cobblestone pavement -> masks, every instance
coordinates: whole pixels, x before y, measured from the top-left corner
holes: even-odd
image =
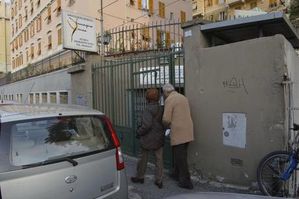
[[[154,168],[152,165],[148,166],[145,178],[144,184],[135,184],[130,181],[130,177],[135,175],[137,159],[129,156],[124,156],[125,160],[126,170],[128,178],[129,192],[129,199],[159,199],[167,197],[185,193],[206,192],[220,192],[237,193],[256,194],[260,194],[259,192],[248,189],[250,188],[242,187],[237,188],[235,187],[231,187],[218,183],[201,180],[199,180],[195,177],[192,177],[194,188],[193,190],[189,190],[183,189],[177,186],[176,182],[169,178],[166,170],[163,181],[163,188],[161,189],[154,185]]]

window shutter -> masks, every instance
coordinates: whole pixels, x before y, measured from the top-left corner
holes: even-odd
[[[169,48],[170,48],[171,43],[170,36],[170,32],[166,32],[166,47]]]
[[[186,13],[183,11],[181,11],[181,23],[187,22],[186,21]]]
[[[149,0],[149,11],[150,15],[153,15],[154,13],[153,0]]]
[[[142,0],[138,0],[138,9],[140,9],[141,11],[142,7]]]
[[[156,39],[157,43],[157,47],[161,47],[161,32],[158,28],[156,34],[157,32],[157,41]]]

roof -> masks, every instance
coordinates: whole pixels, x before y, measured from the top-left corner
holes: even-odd
[[[246,40],[257,38],[261,36],[272,36],[278,34],[282,34],[292,44],[294,48],[299,48],[299,37],[298,33],[295,29],[291,23],[287,18],[282,12],[275,12],[271,13],[244,18],[239,18],[234,20],[230,20],[213,23],[202,25],[201,28],[201,32],[209,36],[213,35],[228,43],[236,42]]]
[[[102,112],[95,110],[91,109],[87,107],[75,105],[57,105],[47,104],[39,105],[19,104],[10,104],[6,105],[0,105],[0,116],[1,122],[5,122],[21,120],[32,119],[60,116],[79,115],[99,115],[103,114]]]

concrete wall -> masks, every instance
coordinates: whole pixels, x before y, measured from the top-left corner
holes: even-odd
[[[190,147],[190,166],[200,171],[205,177],[224,182],[248,186],[256,181],[256,171],[259,161],[269,152],[283,149],[286,144],[287,136],[285,130],[285,121],[287,117],[285,113],[284,91],[282,86],[283,76],[288,73],[287,66],[289,58],[286,58],[286,41],[283,36],[278,35],[271,37],[255,39],[211,48],[203,48],[198,39],[199,35],[193,34],[185,39],[186,64],[186,94],[190,102],[195,131],[195,140]],[[226,120],[230,115],[233,129],[227,129]],[[295,59],[292,65],[298,67],[298,63]],[[192,45],[188,44],[193,41]],[[224,113],[232,113],[229,115]]]
[[[93,107],[92,90],[92,66],[93,64],[101,62],[101,57],[97,55],[89,55],[91,56],[87,56],[85,64],[77,66],[74,67],[69,69],[68,72],[71,73],[71,77],[72,93],[71,100],[73,104],[77,104],[90,107]],[[82,67],[83,71],[80,71],[81,67]],[[76,70],[79,70],[79,72],[76,72]]]

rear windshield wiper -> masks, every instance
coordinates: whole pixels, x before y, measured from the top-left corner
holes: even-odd
[[[56,158],[54,160],[53,158],[46,160],[45,161],[31,164],[25,165],[22,166],[23,169],[35,167],[44,165],[56,163],[64,161],[66,161],[70,162],[73,166],[77,166],[78,164],[78,162],[73,159],[69,157],[64,157],[60,158]]]

